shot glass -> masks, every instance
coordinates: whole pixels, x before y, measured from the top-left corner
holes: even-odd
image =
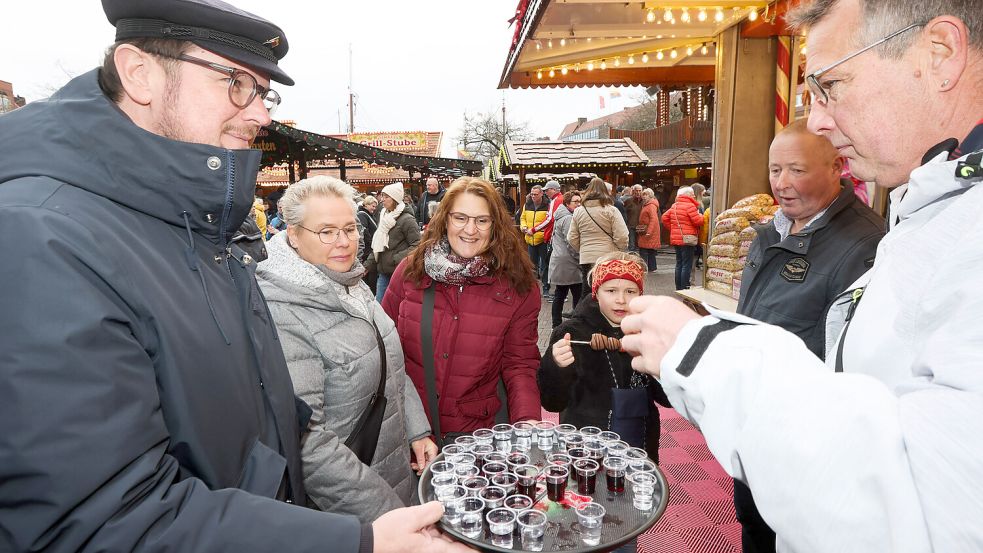
[[[537,438],[537,445],[540,450],[545,451],[552,451],[554,444],[555,427],[554,423],[547,421],[542,421],[536,424]]]
[[[430,470],[434,476],[444,473],[454,474],[454,464],[448,461],[438,461],[430,464]]]
[[[508,472],[508,468],[506,464],[502,462],[486,462],[482,468],[482,472],[486,477],[491,478],[497,474],[501,473]]]
[[[555,427],[555,435],[557,443],[561,446],[565,448],[564,441],[564,437],[570,434],[579,433],[579,432],[575,426],[571,424],[560,424]]]
[[[476,439],[472,436],[468,435],[463,435],[456,438],[454,443],[463,447],[467,452],[471,452],[471,450],[477,443]]]
[[[600,463],[602,463],[605,456],[605,447],[598,441],[586,442],[583,448],[587,453],[587,457],[592,459]]]
[[[649,459],[630,459],[628,462],[628,469],[627,473],[629,474],[644,472],[653,473],[656,469],[656,464]]]
[[[658,480],[654,474],[649,472],[636,472],[628,475],[628,480],[630,484],[633,504],[636,509],[643,511],[648,511],[652,509],[654,503],[653,499]]]
[[[463,452],[463,453],[452,454],[447,456],[447,459],[457,467],[464,465],[467,466],[474,466],[476,461],[476,457],[470,453]]]
[[[528,454],[521,452],[515,451],[508,454],[506,460],[507,465],[510,471],[514,472],[515,467],[520,465],[529,464],[530,462],[530,458]]]
[[[486,456],[489,454],[494,453],[494,447],[489,444],[475,444],[471,449],[471,454],[475,456],[476,460],[475,465],[482,469],[486,461]]]
[[[528,421],[516,422],[513,426],[514,432],[514,447],[520,450],[527,451],[532,448],[533,432],[535,428],[534,424]]]
[[[517,517],[515,512],[505,508],[499,508],[491,510],[487,513],[486,517],[489,527],[491,542],[494,546],[512,549],[513,541],[513,532]]]
[[[462,514],[463,502],[467,495],[467,491],[463,486],[457,485],[443,487],[437,490],[437,499],[444,505],[444,512],[443,519],[444,523],[455,527],[460,523]]]
[[[486,454],[484,457],[486,464],[492,462],[499,462],[503,464],[507,464],[507,454],[508,453],[496,450],[491,453]]]
[[[586,545],[595,546],[599,544],[602,532],[603,518],[606,512],[605,508],[601,505],[597,503],[591,502],[578,507],[576,512],[580,529],[581,539]]]
[[[467,452],[465,448],[459,444],[453,443],[455,444],[448,444],[442,447],[441,451],[446,459],[450,460],[450,457]]]
[[[512,511],[517,515],[522,512],[531,509],[534,501],[525,495],[513,494],[506,497],[503,503],[504,508]]]
[[[599,427],[593,426],[585,426],[580,429],[580,433],[586,438],[595,437],[599,437],[602,431]]]
[[[461,512],[461,519],[459,523],[458,528],[462,534],[469,538],[477,538],[482,534],[485,502],[479,497],[467,497],[462,501]]]
[[[492,445],[494,437],[494,433],[491,429],[483,428],[474,431],[472,435],[475,439],[477,444],[484,445]]]
[[[629,459],[648,459],[648,455],[647,451],[641,448],[634,447],[629,449],[623,456]]]
[[[625,478],[628,466],[628,460],[622,457],[606,457],[603,462],[607,483],[607,488],[609,492],[618,493],[623,493],[625,488]]]
[[[569,469],[561,465],[548,465],[542,470],[546,480],[547,495],[550,500],[555,502],[559,502],[563,499],[569,479]]]
[[[547,464],[551,465],[555,465],[562,466],[568,469],[568,471],[571,470],[572,457],[570,455],[563,453],[554,453],[547,456]]]
[[[578,459],[573,462],[573,467],[576,474],[576,479],[578,487],[578,493],[582,495],[589,495],[595,493],[596,485],[596,478],[599,468],[599,464],[595,461],[591,459]]]
[[[472,464],[459,464],[455,466],[455,473],[457,476],[460,483],[471,477],[480,476],[480,470]]]
[[[621,439],[620,435],[616,432],[610,431],[603,431],[597,435],[604,442],[617,441]]]
[[[564,446],[567,451],[578,448],[582,448],[584,444],[584,436],[579,432],[567,433],[569,434],[564,435]]]
[[[491,477],[491,485],[503,488],[506,492],[506,496],[514,494],[517,486],[518,478],[514,473],[508,472],[501,473],[498,473]]]
[[[534,501],[536,500],[538,478],[540,474],[540,469],[534,465],[527,464],[518,465],[513,468],[513,473],[518,477],[516,488],[517,493],[527,496]]]
[[[479,491],[478,497],[484,500],[486,511],[501,507],[504,505],[504,500],[508,494],[504,488],[497,486],[490,485]]]
[[[546,514],[540,511],[531,509],[521,512],[517,517],[517,521],[520,531],[520,542],[522,550],[531,551],[542,551],[544,547],[544,538],[547,520]]]
[[[500,442],[504,441],[507,442],[511,441],[513,433],[513,426],[510,424],[498,424],[492,427],[493,437],[494,441]]]
[[[567,450],[567,455],[569,455],[573,461],[583,458],[589,458],[587,450],[582,447],[578,447]]]
[[[436,498],[438,489],[445,487],[457,485],[458,481],[456,474],[452,472],[446,473],[434,474],[431,479],[431,485],[434,492],[434,497]]]
[[[468,496],[477,497],[480,491],[490,485],[489,479],[482,476],[472,476],[461,481],[461,485],[465,487],[468,492]]]
[[[630,447],[626,442],[618,440],[605,443],[606,449],[606,455],[611,456],[624,457],[630,448]]]

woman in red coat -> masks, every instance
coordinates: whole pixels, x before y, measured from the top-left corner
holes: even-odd
[[[403,347],[407,372],[422,398],[435,433],[442,439],[447,433],[468,432],[492,425],[501,404],[496,390],[500,378],[505,384],[510,421],[541,419],[540,395],[536,379],[540,357],[537,345],[540,299],[532,264],[500,195],[487,181],[463,176],[448,188],[417,247],[397,268],[381,305],[395,322]],[[433,287],[432,326],[432,347],[435,395],[428,394],[429,383],[423,361],[424,292]],[[440,419],[435,422],[434,403]]]
[[[685,186],[679,188],[675,203],[662,215],[662,223],[670,229],[670,244],[674,246],[676,255],[675,284],[677,290],[689,288],[691,272],[700,229],[704,220],[699,211],[699,204],[691,187]],[[686,240],[686,236],[691,236],[693,240]]]
[[[655,272],[657,268],[656,259],[656,252],[661,246],[661,230],[659,212],[659,202],[655,199],[653,190],[645,187],[642,191],[642,206],[637,229],[638,237],[637,241],[640,255],[646,263],[649,272]]]

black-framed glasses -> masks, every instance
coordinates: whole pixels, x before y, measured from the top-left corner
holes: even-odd
[[[357,241],[359,236],[359,232],[356,225],[351,225],[341,229],[328,227],[319,231],[315,231],[301,225],[296,225],[300,228],[316,234],[321,242],[326,245],[330,245],[335,243],[343,232],[351,242]]]
[[[255,98],[259,96],[271,117],[282,100],[280,96],[275,90],[261,86],[252,75],[245,71],[181,53],[173,59],[190,63],[228,75],[229,84],[228,93],[230,101],[238,108],[244,109],[250,105]]]
[[[829,91],[831,84],[821,83],[819,79],[826,73],[843,63],[855,57],[876,47],[901,34],[917,27],[923,26],[925,23],[915,23],[894,32],[875,42],[854,52],[839,60],[831,64],[821,68],[805,77],[806,84],[807,83],[815,101],[824,106],[830,102]]]
[[[451,225],[458,229],[462,229],[468,225],[469,221],[473,220],[476,228],[480,231],[485,231],[491,228],[493,221],[491,215],[470,216],[466,214],[458,212],[451,212],[449,215],[449,220]]]

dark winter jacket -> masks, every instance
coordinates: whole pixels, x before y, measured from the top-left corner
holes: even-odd
[[[848,183],[822,217],[800,232],[790,235],[782,242],[773,222],[756,228],[757,236],[751,246],[743,272],[738,312],[785,329],[798,335],[816,356],[825,358],[825,314],[834,299],[872,266],[878,244],[884,235],[884,221],[853,194],[853,185]]]
[[[596,426],[609,430],[609,416],[611,408],[611,387],[629,388],[633,374],[637,374],[631,367],[631,356],[624,352],[596,351],[585,345],[574,345],[575,362],[567,367],[558,367],[552,357],[552,346],[568,332],[573,340],[589,341],[594,333],[600,333],[620,339],[625,336],[619,327],[613,327],[602,315],[597,301],[588,297],[579,303],[572,316],[554,329],[542,358],[538,373],[538,380],[542,403],[546,410],[560,413],[560,422],[578,426]],[[646,449],[653,460],[658,461],[658,450],[660,423],[658,410],[653,405],[646,423]],[[647,382],[650,399],[666,407],[670,405],[661,385],[650,376],[637,375]]]
[[[418,220],[421,227],[425,227],[429,222],[430,219],[428,206],[430,202],[440,202],[443,198],[446,191],[442,186],[438,185],[438,192],[435,194],[431,194],[425,189],[418,202],[416,210]]]
[[[506,386],[510,421],[541,419],[541,410],[535,374],[539,362],[538,339],[538,317],[541,301],[537,286],[522,295],[515,292],[505,280],[482,276],[463,287],[436,284],[433,323],[434,363],[442,433],[471,431],[493,425],[500,403],[497,393],[497,384],[501,376]],[[423,367],[420,331],[423,293],[433,280],[425,276],[420,286],[403,279],[404,263],[394,273],[382,303],[387,314],[395,321],[402,343],[407,373],[413,381],[431,419]]]
[[[272,499],[278,496],[303,505],[305,498],[300,458],[298,409],[279,342],[253,274],[255,265],[228,243],[251,209],[260,152],[173,141],[138,128],[100,91],[94,70],[71,81],[52,97],[0,117],[0,136],[13,137],[0,151],[0,249],[11,262],[0,264],[0,413],[0,551],[99,552],[213,551],[268,552],[289,547],[291,551],[357,551],[361,527],[355,518],[325,514]]]
[[[367,211],[364,206],[359,206],[357,213],[357,221],[362,230],[359,258],[363,263],[372,252],[371,246],[373,237],[378,225],[375,215]]]
[[[370,252],[367,258],[366,266],[367,270],[377,270],[380,274],[392,275],[398,265],[420,242],[421,234],[419,227],[411,212],[411,208],[408,204],[397,217],[395,225],[390,229],[388,247],[376,256],[372,254],[370,241],[368,248]]]

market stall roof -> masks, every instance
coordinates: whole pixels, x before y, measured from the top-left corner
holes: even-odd
[[[616,0],[531,0],[517,12],[517,31],[500,79],[499,88],[517,88],[654,85],[670,88],[713,83],[715,58],[714,37],[729,27],[749,17],[753,9],[755,20],[770,0],[714,0],[710,1],[670,0],[647,2]]]
[[[629,137],[615,140],[551,141],[536,141],[520,142],[506,141],[499,163],[500,174],[514,173],[520,170],[534,170],[538,173],[553,172],[568,172],[572,169],[619,169],[638,168],[646,166],[650,159]]]
[[[465,175],[479,174],[483,168],[480,161],[466,160],[427,156],[393,151],[346,140],[341,138],[324,135],[298,129],[274,121],[265,128],[266,135],[257,140],[253,147],[263,150],[263,166],[270,166],[290,162],[302,161],[307,162],[342,158],[363,160],[377,165],[395,167],[413,173],[441,175],[453,178]]]
[[[700,148],[673,148],[644,151],[650,160],[648,167],[652,168],[671,167],[681,167],[708,166],[712,164],[712,148],[708,147]]]
[[[535,184],[548,182],[550,180],[556,180],[560,182],[565,182],[587,180],[597,177],[596,173],[581,172],[583,173],[527,173],[525,176],[525,182]],[[513,185],[518,183],[519,179],[518,175],[512,174],[510,175],[501,175],[497,181]]]

